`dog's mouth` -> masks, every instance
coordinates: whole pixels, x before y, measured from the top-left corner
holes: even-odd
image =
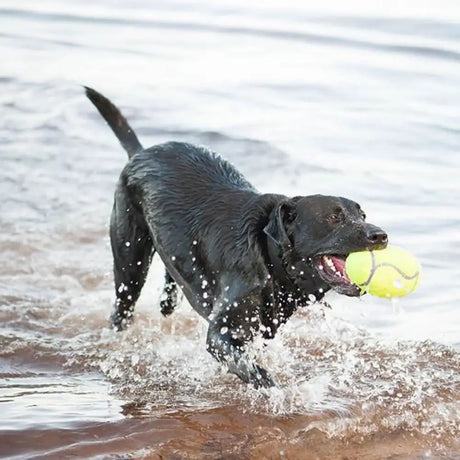
[[[362,294],[361,290],[357,285],[353,284],[346,274],[345,267],[345,263],[347,255],[320,255],[313,259],[313,265],[321,279],[337,292],[344,295],[351,296],[358,296]]]

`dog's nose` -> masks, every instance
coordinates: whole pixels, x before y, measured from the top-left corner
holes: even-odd
[[[366,230],[366,236],[367,240],[371,245],[373,249],[386,247],[388,240],[388,236],[385,231],[384,231],[378,227],[372,226]]]

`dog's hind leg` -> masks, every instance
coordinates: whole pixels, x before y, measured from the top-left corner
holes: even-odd
[[[177,305],[177,285],[175,281],[169,273],[170,272],[166,271],[165,276],[165,283],[161,303],[160,301],[161,313],[165,316],[170,315],[174,310]]]
[[[111,317],[113,325],[118,331],[125,328],[133,314],[134,306],[138,299],[148,273],[151,261],[155,251],[149,230],[141,213],[132,203],[125,188],[120,182],[115,195],[115,200],[111,218],[110,234],[114,265],[115,296],[116,294],[115,309]]]

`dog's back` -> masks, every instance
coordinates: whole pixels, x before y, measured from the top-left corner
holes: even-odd
[[[207,148],[181,142],[169,142],[146,149],[135,154],[128,163],[123,173],[128,178],[127,186],[142,186],[144,193],[156,193],[162,200],[181,199],[181,207],[188,203],[195,203],[206,200],[210,192],[214,193],[221,191],[227,193],[242,191],[255,192],[251,184],[229,163]],[[151,189],[154,182],[155,187]]]

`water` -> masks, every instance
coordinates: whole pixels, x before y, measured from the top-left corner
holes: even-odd
[[[159,458],[391,458],[454,458],[460,456],[459,435],[460,405],[460,292],[459,129],[460,79],[460,7],[457,1],[385,3],[385,7],[355,0],[346,3],[327,1],[311,8],[302,2],[189,2],[54,2],[3,1],[0,7],[1,105],[0,141],[0,454],[18,458]],[[262,343],[254,344],[254,352],[276,375],[282,388],[258,393],[230,376],[205,352],[205,325],[184,300],[173,317],[164,320],[158,311],[163,269],[156,260],[137,308],[134,326],[124,334],[116,334],[107,327],[113,297],[108,225],[114,186],[127,157],[81,91],[82,83],[97,88],[121,106],[145,146],[173,139],[205,144],[231,160],[259,190],[289,194],[339,194],[360,202],[370,220],[388,231],[391,243],[409,248],[423,262],[423,281],[416,293],[394,304],[367,296],[360,300],[328,295],[332,310],[320,306],[298,312],[262,352]]]

